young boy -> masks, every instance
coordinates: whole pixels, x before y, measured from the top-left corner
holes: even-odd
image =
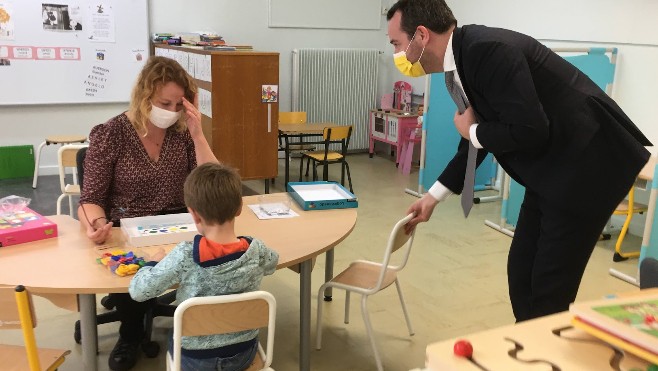
[[[135,301],[144,301],[155,298],[174,285],[179,284],[177,291],[177,303],[193,297],[240,293],[258,290],[263,276],[274,273],[278,260],[278,254],[264,245],[262,241],[249,237],[235,236],[234,223],[242,208],[242,184],[239,176],[234,169],[215,163],[206,163],[193,170],[184,183],[184,200],[200,234],[195,237],[193,242],[181,242],[165,257],[156,257],[139,271],[131,281],[129,292]],[[182,370],[241,370],[250,365],[256,355],[258,342],[256,329],[228,334],[193,337],[182,337]]]

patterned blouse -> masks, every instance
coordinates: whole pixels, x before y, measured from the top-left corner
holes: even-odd
[[[193,142],[188,131],[178,132],[172,127],[167,130],[158,161],[154,162],[148,155],[136,131],[131,124],[126,114],[122,113],[103,124],[95,126],[89,135],[90,143],[84,163],[84,173],[81,203],[91,203],[103,208],[108,218],[116,223],[121,218],[137,217],[161,214],[184,208],[183,185],[187,176],[196,166],[196,156]]]

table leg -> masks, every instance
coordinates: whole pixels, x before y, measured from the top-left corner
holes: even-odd
[[[285,154],[285,178],[284,187],[287,192],[287,187],[289,180],[289,159],[290,155],[289,146],[289,141],[288,136],[284,136],[285,144],[284,152]]]
[[[94,294],[79,294],[80,314],[80,319],[82,346],[82,355],[84,370],[93,371],[97,370],[97,353],[98,349],[97,338],[96,307],[96,299]]]
[[[299,363],[300,371],[310,371],[310,351],[311,347],[310,340],[311,306],[311,283],[312,261],[311,259],[301,262],[300,265],[300,346]]]
[[[325,282],[330,281],[333,277],[334,252],[333,248],[326,252],[325,275]],[[324,301],[332,301],[332,288],[328,287],[324,293]]]

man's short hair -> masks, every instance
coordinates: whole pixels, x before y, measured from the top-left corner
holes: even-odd
[[[457,22],[451,10],[444,0],[400,0],[389,9],[386,20],[390,20],[398,10],[401,14],[401,29],[411,37],[415,32],[418,26],[424,26],[435,33],[442,34],[449,30],[452,25],[456,26]]]
[[[188,176],[184,185],[184,198],[186,206],[194,210],[207,224],[222,224],[235,218],[238,214],[242,206],[242,187],[241,178],[235,169],[218,163],[205,163],[194,169]]]

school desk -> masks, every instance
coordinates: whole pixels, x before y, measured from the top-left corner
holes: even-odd
[[[305,144],[320,144],[324,143],[321,137],[323,136],[324,128],[342,126],[335,123],[317,123],[293,124],[279,123],[278,127],[279,131],[279,136],[284,139],[285,163],[285,183],[284,185],[286,188],[289,181],[289,154],[290,156],[289,144],[298,144],[288,142],[292,138],[299,138]],[[310,141],[304,139],[310,137],[320,137],[319,139]]]
[[[88,240],[78,221],[66,215],[47,217],[58,225],[58,237],[29,243],[0,248],[0,285],[24,285],[35,294],[46,297],[59,306],[75,310],[74,301],[76,294],[79,299],[82,342],[82,354],[85,370],[97,370],[96,294],[127,292],[131,276],[121,277],[114,275],[105,267],[96,262],[96,258],[105,252]],[[279,261],[277,269],[290,268],[300,273],[300,370],[310,371],[311,278],[312,259],[316,256],[330,250],[348,236],[356,225],[357,209],[343,209],[303,211],[294,201],[291,208],[301,216],[288,219],[259,220],[246,205],[258,203],[258,196],[243,197],[243,212],[236,220],[236,232],[240,235],[249,235],[261,239],[265,244],[279,253]],[[115,227],[112,238],[106,245],[122,245],[123,234]],[[139,251],[152,252],[160,247],[128,248],[139,255]],[[171,249],[174,245],[167,245],[165,249]]]

